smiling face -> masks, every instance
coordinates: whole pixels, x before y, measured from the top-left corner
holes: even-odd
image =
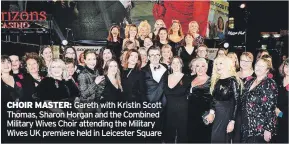
[[[3,61],[1,61],[1,73],[9,73],[11,70],[11,66],[12,68],[11,63],[11,62],[6,59]]]
[[[144,41],[144,47],[148,48],[152,46],[153,44],[152,40],[149,38],[145,38]]]
[[[128,59],[128,63],[131,65],[136,65],[138,61],[138,54],[139,53],[134,52],[130,53],[130,55]]]
[[[57,78],[62,77],[63,69],[61,65],[61,63],[55,61],[51,63],[50,70],[51,77],[56,77]]]
[[[252,66],[253,60],[252,60],[248,57],[244,55],[243,54],[240,58],[240,65],[241,69],[246,70],[252,69]]]
[[[161,54],[163,58],[164,59],[168,60],[169,59],[173,56],[172,52],[170,48],[163,48],[162,50],[162,54]]]
[[[43,59],[46,61],[51,61],[52,59],[52,52],[50,48],[45,48],[42,54]]]
[[[68,64],[66,64],[66,66],[69,76],[73,76],[73,75],[75,71],[75,69],[74,64],[70,63]]]
[[[174,32],[178,32],[180,29],[180,27],[178,23],[176,22],[172,24],[172,29]]]
[[[66,51],[66,53],[65,57],[75,59],[75,55],[76,57],[74,50],[72,48],[68,48]]]
[[[191,35],[187,35],[185,38],[185,42],[187,45],[191,45],[193,42],[193,37]]]
[[[39,71],[39,66],[36,60],[34,59],[28,59],[26,62],[27,67],[26,67],[28,72],[31,73],[38,73]]]
[[[214,67],[215,70],[218,75],[224,75],[229,74],[229,70],[231,69],[229,69],[230,65],[228,64],[232,61],[228,58],[229,59],[226,59],[222,57],[218,57],[220,58],[216,58],[214,64],[215,64]]]
[[[168,34],[166,30],[161,30],[159,33],[160,40],[163,41],[167,40]]]
[[[286,65],[285,63],[284,67],[283,71],[284,71],[285,76],[289,76],[289,65]]]
[[[197,56],[203,58],[205,58],[207,54],[207,48],[205,47],[199,47],[197,50]]]
[[[108,70],[108,74],[115,75],[117,74],[118,70],[118,66],[116,61],[112,61],[109,63]]]
[[[178,58],[174,58],[172,61],[171,65],[173,72],[181,72],[182,68],[182,64]]]
[[[110,49],[105,49],[103,53],[103,58],[104,62],[108,61],[108,60],[112,59],[112,54]]]
[[[20,64],[19,57],[15,55],[12,55],[8,57],[11,59],[12,65],[12,70],[19,70]]]
[[[135,27],[130,27],[129,32],[130,37],[136,37],[137,33],[137,28]]]
[[[206,74],[207,70],[207,66],[206,62],[202,61],[196,61],[195,63],[196,67],[195,65],[195,70],[198,76],[201,76]]]
[[[118,36],[119,32],[118,28],[116,27],[115,27],[111,30],[111,34],[114,36]]]
[[[157,20],[155,24],[155,29],[158,30],[162,27],[165,27],[165,25],[163,21],[161,20]]]
[[[197,33],[199,28],[198,24],[196,23],[192,23],[189,25],[189,29],[190,33]]]
[[[87,67],[91,69],[94,69],[96,65],[96,55],[94,53],[90,53],[86,55],[86,59],[84,61]]]
[[[148,53],[144,50],[140,50],[139,52],[140,54],[142,63],[146,63],[148,59],[147,54]]]
[[[159,64],[159,63],[161,56],[160,51],[158,50],[150,50],[149,53],[149,59],[151,63],[151,64],[155,65]]]
[[[268,65],[267,64],[264,60],[260,59],[260,61],[259,59],[255,65],[255,73],[257,77],[262,77],[266,76],[269,71]]]

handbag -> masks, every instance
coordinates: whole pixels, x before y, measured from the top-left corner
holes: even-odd
[[[206,112],[202,115],[203,123],[204,121],[205,125],[209,125],[209,121],[208,123],[207,119],[205,119],[206,117],[209,113],[209,111],[205,111]]]

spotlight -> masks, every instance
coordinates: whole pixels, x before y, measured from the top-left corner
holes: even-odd
[[[62,40],[62,45],[66,46],[68,43],[68,41],[66,40]]]
[[[240,6],[241,9],[244,9],[246,6],[243,2]]]
[[[227,42],[225,42],[223,46],[225,46],[223,47],[227,49],[229,47],[229,43]]]
[[[267,38],[271,35],[267,34],[262,35],[263,38]]]
[[[274,38],[279,38],[280,36],[280,34],[273,34]]]

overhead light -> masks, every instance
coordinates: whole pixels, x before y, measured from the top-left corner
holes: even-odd
[[[229,43],[227,42],[224,43],[224,48],[228,48],[229,47]]]
[[[66,46],[68,43],[68,41],[66,40],[62,40],[62,45]]]
[[[244,9],[246,6],[243,2],[240,6],[241,9]]]
[[[267,34],[262,35],[263,38],[267,38],[271,35]]]
[[[274,38],[279,38],[280,36],[280,34],[273,34]]]

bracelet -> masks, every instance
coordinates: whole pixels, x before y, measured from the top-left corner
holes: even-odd
[[[281,110],[278,115],[278,117],[282,118],[283,114],[283,112]]]
[[[231,123],[235,124],[235,121],[234,120],[230,120]]]

